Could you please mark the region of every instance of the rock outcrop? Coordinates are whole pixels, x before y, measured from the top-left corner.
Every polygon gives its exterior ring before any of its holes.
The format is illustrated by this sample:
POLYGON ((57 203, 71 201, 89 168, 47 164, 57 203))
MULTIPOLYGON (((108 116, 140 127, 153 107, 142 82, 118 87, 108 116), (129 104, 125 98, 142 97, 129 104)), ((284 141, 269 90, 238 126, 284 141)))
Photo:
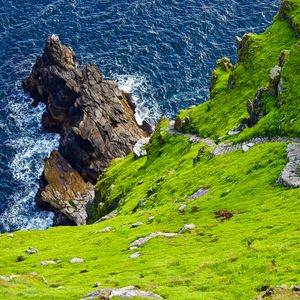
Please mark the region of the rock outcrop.
POLYGON ((266 114, 264 100, 268 93, 269 92, 267 88, 261 87, 263 88, 258 89, 258 90, 253 101, 249 100, 248 98, 247 105, 247 110, 249 114, 249 118, 247 121, 247 125, 250 127, 256 125, 259 120, 266 114))
POLYGON ((299 170, 300 166, 300 143, 292 143, 288 145, 287 150, 287 154, 289 161, 286 166, 283 170, 278 180, 278 183, 287 187, 292 188, 299 188, 300 186, 300 174, 299 170))
MULTIPOLYGON (((86 182, 95 183, 98 177, 108 165, 111 160, 117 157, 122 157, 128 154, 139 139, 145 138, 148 134, 138 126, 134 116, 134 106, 127 95, 117 87, 116 82, 104 79, 99 69, 94 65, 88 65, 82 68, 78 66, 74 50, 62 44, 56 35, 52 35, 47 40, 43 55, 38 57, 30 75, 23 82, 23 88, 28 91, 33 99, 33 106, 37 106, 41 102, 46 104, 46 110, 42 117, 42 124, 47 131, 59 133, 61 137, 59 148, 59 153, 52 154, 46 163, 38 198, 39 202, 46 202, 64 213, 77 224, 85 224, 84 216, 77 219, 77 214, 70 214, 68 209, 62 207, 67 203, 74 205, 74 198, 80 205, 80 209, 92 198, 90 191, 85 198, 86 191, 92 190, 86 182), (68 179, 68 174, 72 174, 72 179, 68 179)), ((78 210, 76 202, 74 209, 78 210)))
POLYGON ((81 225, 86 224, 87 216, 86 207, 88 203, 93 201, 94 197, 94 188, 92 184, 84 181, 77 171, 76 172, 58 151, 53 151, 45 164, 45 168, 42 176, 40 180, 40 190, 37 195, 38 204, 42 207, 46 203, 47 203, 65 215, 77 225, 81 225))
POLYGON ((151 299, 163 299, 160 295, 140 290, 134 286, 126 286, 128 287, 118 288, 108 288, 99 290, 92 293, 86 296, 86 297, 80 300, 95 299, 99 299, 106 300, 117 297, 120 298, 135 298, 137 297, 151 299))

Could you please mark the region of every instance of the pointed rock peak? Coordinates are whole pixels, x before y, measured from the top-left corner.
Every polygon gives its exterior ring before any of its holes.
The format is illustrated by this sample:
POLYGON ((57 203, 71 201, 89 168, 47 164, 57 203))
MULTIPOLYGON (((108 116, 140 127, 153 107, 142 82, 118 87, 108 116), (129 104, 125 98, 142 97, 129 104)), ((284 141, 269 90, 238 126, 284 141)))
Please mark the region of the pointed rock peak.
POLYGON ((75 68, 76 66, 76 57, 74 52, 73 49, 62 44, 58 36, 54 34, 52 34, 52 35, 48 37, 44 50, 43 58, 43 62, 47 64, 48 65, 53 65, 66 70, 75 68))

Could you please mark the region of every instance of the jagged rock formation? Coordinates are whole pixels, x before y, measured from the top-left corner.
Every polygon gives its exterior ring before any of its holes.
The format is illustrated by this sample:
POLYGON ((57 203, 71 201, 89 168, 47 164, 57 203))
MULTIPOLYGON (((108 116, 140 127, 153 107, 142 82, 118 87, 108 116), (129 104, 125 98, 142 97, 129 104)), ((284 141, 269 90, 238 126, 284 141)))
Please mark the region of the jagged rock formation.
MULTIPOLYGON (((96 65, 88 65, 83 68, 78 67, 74 50, 62 44, 56 35, 52 35, 47 40, 43 55, 38 57, 30 75, 23 82, 23 86, 33 99, 33 106, 37 106, 41 102, 46 103, 46 111, 43 115, 42 120, 43 127, 48 131, 60 133, 61 138, 59 148, 60 158, 54 161, 54 157, 58 157, 58 153, 52 154, 46 163, 40 191, 38 202, 47 202, 57 209, 61 210, 65 201, 70 202, 74 195, 80 205, 91 200, 91 193, 87 198, 83 197, 87 188, 83 181, 95 183, 98 177, 108 165, 113 158, 126 156, 138 140, 147 136, 146 132, 139 127, 134 116, 134 106, 127 95, 117 87, 116 81, 105 80, 96 65), (74 178, 82 177, 82 182, 76 187, 72 186, 79 180, 70 181, 66 179, 68 173, 76 174, 74 178), (63 192, 61 185, 67 184, 66 190, 77 191, 69 193, 63 192), (48 181, 49 176, 51 172, 51 182, 48 181), (59 194, 59 199, 53 196, 59 194), (67 163, 71 164, 65 169, 67 163), (60 176, 64 178, 62 183, 60 176), (82 190, 77 189, 80 185, 82 190), (78 200, 82 196, 82 201, 78 200), (49 183, 51 187, 47 188, 49 183)), ((63 208, 63 213, 78 224, 84 224, 83 218, 76 221, 77 216, 69 213, 63 208)), ((77 204, 74 211, 78 210, 77 204)))

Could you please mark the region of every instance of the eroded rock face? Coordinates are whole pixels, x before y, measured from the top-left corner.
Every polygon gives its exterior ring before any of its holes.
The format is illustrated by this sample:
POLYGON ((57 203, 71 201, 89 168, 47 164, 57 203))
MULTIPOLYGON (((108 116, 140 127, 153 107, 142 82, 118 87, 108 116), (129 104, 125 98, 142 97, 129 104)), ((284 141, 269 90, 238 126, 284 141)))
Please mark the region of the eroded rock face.
POLYGON ((37 195, 37 203, 41 205, 47 203, 65 215, 77 225, 81 225, 86 224, 87 216, 86 207, 88 203, 93 201, 94 197, 94 188, 92 184, 84 181, 77 171, 76 172, 58 151, 53 151, 48 159, 46 160, 45 167, 42 177, 41 176, 40 190, 37 195))
POLYGON ((257 123, 265 114, 264 99, 265 97, 268 93, 268 89, 264 88, 260 88, 257 92, 256 94, 253 102, 250 100, 247 101, 247 110, 249 114, 249 119, 247 120, 248 124, 246 124, 250 127, 251 127, 257 124, 257 123))
POLYGON ((100 70, 94 65, 88 65, 82 69, 76 66, 76 58, 72 49, 62 45, 57 36, 53 35, 47 40, 43 56, 38 57, 30 75, 23 83, 23 87, 28 91, 34 100, 33 104, 37 106, 39 102, 45 102, 47 109, 42 118, 44 129, 62 134, 59 151, 83 177, 85 180, 96 181, 98 176, 113 158, 127 155, 137 141, 147 135, 136 123, 133 110, 125 94, 119 89, 114 81, 104 80, 100 70))
POLYGON ((108 165, 111 160, 117 157, 122 157, 128 154, 138 140, 149 135, 137 125, 134 115, 134 108, 127 95, 118 87, 115 81, 105 80, 96 65, 88 65, 84 68, 78 67, 74 50, 62 44, 56 35, 52 35, 47 39, 43 55, 38 57, 30 75, 23 82, 23 88, 28 91, 33 99, 33 106, 37 106, 41 102, 46 103, 46 110, 42 118, 43 127, 48 131, 60 133, 61 138, 59 148, 59 153, 55 152, 46 162, 44 173, 46 180, 42 180, 39 200, 47 202, 65 214, 77 224, 83 224, 84 220, 80 216, 79 220, 69 214, 69 208, 64 207, 65 204, 75 200, 79 203, 88 202, 91 198, 90 191, 87 198, 80 198, 87 190, 91 191, 90 185, 87 187, 86 182, 95 183, 98 177, 108 165), (73 174, 72 179, 68 179, 68 174, 73 174), (73 186, 76 182, 82 189, 73 186))

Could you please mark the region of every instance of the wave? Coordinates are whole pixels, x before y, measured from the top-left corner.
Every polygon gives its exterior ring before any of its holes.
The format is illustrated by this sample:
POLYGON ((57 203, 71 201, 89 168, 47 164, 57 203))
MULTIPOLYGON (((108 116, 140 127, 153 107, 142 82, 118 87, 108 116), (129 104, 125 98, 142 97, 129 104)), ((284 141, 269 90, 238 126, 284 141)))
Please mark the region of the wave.
POLYGON ((145 76, 138 74, 129 75, 125 74, 123 75, 112 75, 113 79, 117 81, 118 85, 122 90, 130 95, 132 99, 136 106, 135 118, 136 118, 138 124, 142 126, 143 120, 150 121, 150 124, 153 124, 153 121, 158 119, 161 113, 158 106, 158 101, 154 101, 151 103, 149 103, 149 98, 151 98, 151 89, 150 85, 147 81, 145 76))

